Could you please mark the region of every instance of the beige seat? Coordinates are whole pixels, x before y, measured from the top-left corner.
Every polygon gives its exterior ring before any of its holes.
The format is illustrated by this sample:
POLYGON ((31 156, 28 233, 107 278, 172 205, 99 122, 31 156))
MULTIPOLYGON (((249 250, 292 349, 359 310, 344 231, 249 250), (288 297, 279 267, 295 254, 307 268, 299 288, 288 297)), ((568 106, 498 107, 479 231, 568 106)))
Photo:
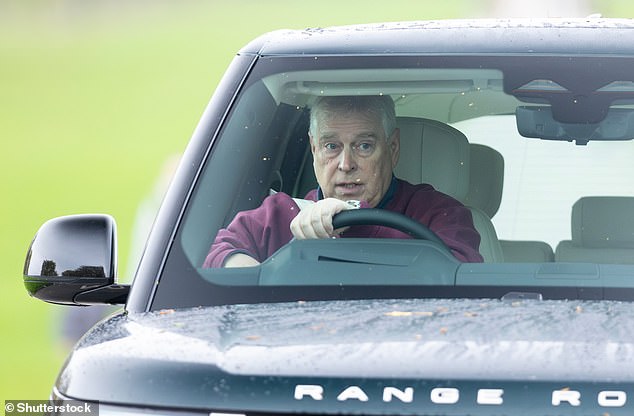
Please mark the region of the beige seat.
POLYGON ((492 219, 498 211, 502 197, 504 178, 504 161, 503 157, 497 150, 485 145, 472 143, 469 148, 470 152, 470 176, 469 187, 465 202, 466 204, 480 208, 492 219))
MULTIPOLYGON (((428 183, 432 185, 438 190, 451 196, 464 203, 469 191, 470 163, 470 148, 466 136, 456 129, 446 124, 434 120, 409 117, 401 117, 396 121, 400 130, 401 141, 399 162, 395 170, 396 176, 415 184, 422 183, 428 183)), ((481 208, 468 206, 472 213, 474 224, 481 237, 481 241, 479 250, 486 262, 499 262, 503 261, 502 249, 498 241, 497 235, 489 217, 481 208)))
POLYGON ((572 240, 560 241, 556 249, 555 260, 561 262, 580 262, 634 264, 634 197, 597 197, 582 197, 572 206, 571 225, 572 240))
POLYGON ((398 165, 395 169, 396 176, 415 184, 426 183, 432 184, 436 189, 463 202, 469 190, 470 160, 470 149, 466 136, 456 129, 444 123, 429 119, 409 117, 399 117, 396 122, 400 130, 400 153, 398 165))
POLYGON ((543 241, 529 240, 500 240, 500 244, 504 255, 505 262, 510 263, 533 263, 554 262, 554 252, 551 246, 547 243, 543 241))
MULTIPOLYGON (((465 203, 469 206, 480 208, 489 218, 493 218, 498 211, 502 198, 504 175, 504 160, 502 155, 491 147, 479 144, 470 144, 470 184, 465 203)), ((504 262, 554 262, 554 253, 552 247, 547 243, 542 241, 498 240, 503 254, 504 262)))

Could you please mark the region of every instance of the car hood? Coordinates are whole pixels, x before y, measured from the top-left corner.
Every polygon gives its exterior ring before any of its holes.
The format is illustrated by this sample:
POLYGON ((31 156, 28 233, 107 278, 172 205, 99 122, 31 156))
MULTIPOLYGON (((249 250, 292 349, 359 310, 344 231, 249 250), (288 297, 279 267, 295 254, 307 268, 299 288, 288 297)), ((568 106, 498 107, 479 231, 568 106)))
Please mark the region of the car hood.
MULTIPOLYGON (((591 406, 597 407, 597 397, 603 391, 619 393, 605 400, 622 400, 620 394, 634 386, 634 326, 630 304, 606 301, 462 300, 382 300, 303 302, 276 304, 238 305, 117 315, 97 326, 82 339, 69 358, 58 379, 57 390, 66 397, 103 402, 189 408, 268 412, 272 411, 398 413, 438 406, 458 412, 494 406, 505 406, 505 410, 538 405, 553 406, 553 391, 576 392, 591 406), (497 404, 479 402, 482 390, 490 396, 497 404), (402 396, 385 396, 387 389, 402 396), (453 403, 436 403, 440 400, 457 400, 453 403)), ((573 408, 571 397, 559 404, 573 408)))

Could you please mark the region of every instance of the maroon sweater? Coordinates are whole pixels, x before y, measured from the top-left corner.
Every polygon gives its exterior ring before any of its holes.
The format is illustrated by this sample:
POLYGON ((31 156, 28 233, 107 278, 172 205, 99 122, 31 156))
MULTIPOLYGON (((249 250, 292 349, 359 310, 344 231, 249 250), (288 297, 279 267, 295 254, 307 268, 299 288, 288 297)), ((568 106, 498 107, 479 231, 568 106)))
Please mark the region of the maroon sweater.
MULTIPOLYGON (((474 228, 470 211, 456 200, 436 190, 429 184, 414 185, 402 180, 396 180, 395 192, 379 205, 385 209, 403 214, 426 225, 442 239, 457 259, 467 262, 483 262, 482 257, 478 251, 480 236, 474 228)), ((228 227, 219 231, 202 267, 221 267, 228 255, 239 252, 246 254, 261 262, 265 260, 294 237, 290 230, 290 222, 299 212, 298 206, 288 194, 278 193, 266 198, 259 208, 238 213, 228 227)), ((376 226, 354 226, 346 230, 340 237, 345 238, 413 238, 402 232, 388 227, 376 226)), ((306 199, 316 201, 319 197, 316 189, 307 194, 306 199)))

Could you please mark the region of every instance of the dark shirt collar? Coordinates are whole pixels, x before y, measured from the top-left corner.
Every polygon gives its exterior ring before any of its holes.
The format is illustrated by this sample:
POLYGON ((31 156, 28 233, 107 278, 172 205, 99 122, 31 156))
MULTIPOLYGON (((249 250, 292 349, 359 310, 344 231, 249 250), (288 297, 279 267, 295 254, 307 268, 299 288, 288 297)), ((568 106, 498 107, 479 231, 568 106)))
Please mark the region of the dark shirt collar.
MULTIPOLYGON (((397 190, 398 186, 398 181, 394 175, 392 175, 391 183, 387 191, 379 203, 376 208, 382 209, 386 207, 388 203, 392 200, 397 190)), ((320 200, 324 198, 322 191, 319 186, 317 189, 317 199, 320 200)))

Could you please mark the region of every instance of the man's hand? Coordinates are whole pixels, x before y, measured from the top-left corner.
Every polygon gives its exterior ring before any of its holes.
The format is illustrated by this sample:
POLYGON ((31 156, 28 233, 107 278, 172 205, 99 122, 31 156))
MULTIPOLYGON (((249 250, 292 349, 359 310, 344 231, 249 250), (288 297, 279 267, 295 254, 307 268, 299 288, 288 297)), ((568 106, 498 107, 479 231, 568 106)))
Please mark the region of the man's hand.
POLYGON ((334 198, 326 198, 302 209, 298 215, 293 219, 290 225, 290 230, 295 238, 300 239, 333 238, 337 236, 337 230, 333 230, 332 220, 333 216, 341 211, 354 208, 353 206, 344 201, 334 198))

